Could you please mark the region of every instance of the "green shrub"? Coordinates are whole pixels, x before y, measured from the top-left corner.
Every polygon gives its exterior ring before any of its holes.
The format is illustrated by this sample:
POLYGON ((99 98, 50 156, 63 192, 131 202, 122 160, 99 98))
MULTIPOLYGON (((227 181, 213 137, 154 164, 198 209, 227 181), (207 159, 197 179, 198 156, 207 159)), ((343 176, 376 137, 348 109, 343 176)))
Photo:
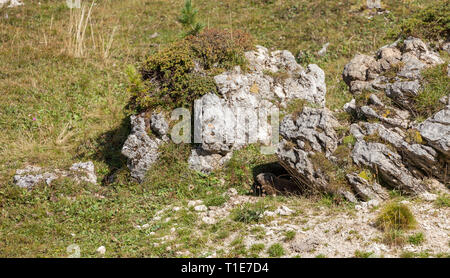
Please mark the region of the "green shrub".
POLYGON ((448 41, 450 34, 450 6, 448 0, 440 0, 435 3, 422 10, 419 11, 412 16, 403 20, 399 27, 395 30, 391 31, 391 35, 396 37, 400 36, 404 37, 413 36, 432 40, 447 39, 448 41))
POLYGON ((277 243, 270 246, 267 251, 270 257, 280 257, 284 255, 285 253, 285 251, 282 245, 278 243, 277 243))
POLYGON ((356 138, 352 135, 349 135, 343 138, 343 144, 347 145, 350 144, 353 146, 356 142, 356 138))
POLYGON ((265 249, 265 245, 262 243, 258 243, 260 244, 255 244, 251 245, 250 250, 252 257, 255 257, 261 252, 265 249))
POLYGON ((229 69, 233 66, 238 65, 245 66, 245 61, 244 52, 253 49, 253 39, 249 34, 238 30, 231 32, 227 30, 212 29, 208 29, 196 36, 190 36, 188 39, 195 54, 199 59, 202 66, 207 70, 214 68, 225 69, 229 69))
POLYGON ((158 107, 168 108, 183 107, 190 107, 193 101, 207 93, 217 93, 217 88, 213 76, 236 65, 245 66, 246 62, 244 52, 250 49, 253 41, 250 35, 238 30, 231 32, 224 30, 209 29, 195 36, 191 35, 181 40, 171 44, 150 56, 140 66, 140 78, 136 70, 131 69, 127 70, 130 85, 128 89, 132 96, 129 108, 139 111, 145 111, 158 107))
POLYGON ((395 231, 411 229, 415 227, 417 223, 414 216, 409 208, 404 204, 396 202, 391 202, 384 207, 381 213, 377 218, 375 223, 377 227, 385 231, 395 231))

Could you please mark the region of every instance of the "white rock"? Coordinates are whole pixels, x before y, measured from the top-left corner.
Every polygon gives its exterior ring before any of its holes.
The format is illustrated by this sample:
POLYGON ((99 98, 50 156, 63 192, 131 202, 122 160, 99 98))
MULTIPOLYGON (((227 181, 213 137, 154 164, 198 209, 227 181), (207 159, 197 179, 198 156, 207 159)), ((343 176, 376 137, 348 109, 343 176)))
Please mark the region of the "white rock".
POLYGON ((194 209, 196 211, 200 211, 198 212, 203 211, 207 211, 207 207, 204 205, 197 205, 199 206, 195 206, 194 209))
POLYGON ((101 246, 96 250, 100 255, 104 255, 106 251, 106 247, 105 246, 101 246))
POLYGON ((285 206, 281 206, 274 212, 276 213, 283 216, 287 216, 293 214, 294 212, 293 210, 285 206))
POLYGON ((173 211, 179 211, 180 209, 180 207, 175 207, 174 206, 173 211))
POLYGON ((204 202, 201 200, 192 200, 188 202, 188 206, 189 208, 192 207, 202 204, 204 202))
POLYGON ((205 217, 202 218, 202 221, 207 224, 215 224, 216 222, 216 220, 214 218, 205 216, 205 217))
POLYGON ((429 193, 427 192, 425 192, 420 195, 420 196, 423 200, 430 201, 434 201, 439 197, 435 194, 429 193))

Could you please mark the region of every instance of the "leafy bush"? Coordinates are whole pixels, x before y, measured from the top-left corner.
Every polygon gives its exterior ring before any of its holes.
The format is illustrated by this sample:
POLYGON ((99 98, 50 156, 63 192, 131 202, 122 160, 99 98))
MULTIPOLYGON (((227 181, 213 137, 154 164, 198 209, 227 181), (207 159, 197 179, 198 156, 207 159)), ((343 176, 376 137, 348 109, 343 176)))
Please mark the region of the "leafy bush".
POLYGON ((227 30, 212 29, 208 29, 196 36, 190 36, 188 39, 195 54, 200 60, 202 66, 207 70, 214 68, 223 68, 228 69, 235 65, 239 65, 243 66, 245 63, 244 51, 252 50, 253 44, 253 39, 249 34, 238 30, 231 32, 227 30))
POLYGON ((401 37, 413 36, 432 40, 445 39, 449 40, 450 34, 450 6, 448 0, 439 0, 434 4, 416 13, 412 16, 404 20, 400 25, 397 30, 392 31, 392 36, 403 36, 401 37))
POLYGON ((249 50, 253 41, 249 34, 239 31, 230 32, 226 30, 209 29, 195 36, 191 35, 179 41, 172 43, 165 48, 150 56, 143 62, 140 68, 140 77, 136 70, 128 69, 127 73, 129 77, 130 84, 129 89, 132 95, 131 108, 140 111, 144 111, 158 107, 170 108, 188 106, 196 99, 207 93, 217 93, 217 88, 213 76, 235 65, 245 65, 244 51, 249 50))

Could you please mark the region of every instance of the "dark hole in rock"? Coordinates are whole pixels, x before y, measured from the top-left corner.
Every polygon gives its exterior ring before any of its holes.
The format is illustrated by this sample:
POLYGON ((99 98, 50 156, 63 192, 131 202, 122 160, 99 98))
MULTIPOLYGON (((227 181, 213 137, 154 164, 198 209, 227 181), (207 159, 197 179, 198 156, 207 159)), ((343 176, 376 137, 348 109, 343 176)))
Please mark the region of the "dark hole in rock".
POLYGON ((280 195, 301 194, 300 187, 295 183, 293 179, 285 169, 277 162, 270 163, 259 165, 253 168, 252 172, 253 172, 254 183, 253 188, 254 194, 259 196, 274 195, 280 195))

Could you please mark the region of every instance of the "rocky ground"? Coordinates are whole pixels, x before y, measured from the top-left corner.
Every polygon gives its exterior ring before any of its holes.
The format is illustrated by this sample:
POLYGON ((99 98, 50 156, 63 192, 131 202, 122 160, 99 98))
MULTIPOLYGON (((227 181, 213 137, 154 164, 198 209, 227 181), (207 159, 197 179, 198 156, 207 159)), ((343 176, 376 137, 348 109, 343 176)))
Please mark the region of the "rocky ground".
MULTIPOLYGON (((393 245, 383 241, 383 232, 376 228, 373 223, 380 211, 380 202, 365 202, 353 208, 349 207, 320 205, 314 201, 302 198, 301 200, 291 199, 282 204, 274 205, 265 205, 264 210, 258 223, 249 223, 241 230, 229 233, 219 244, 214 240, 209 240, 201 255, 209 257, 218 257, 234 255, 243 256, 271 256, 266 249, 275 244, 280 244, 284 251, 282 257, 341 257, 368 256, 372 257, 431 256, 447 256, 450 251, 449 233, 450 225, 449 218, 450 212, 448 208, 437 206, 434 202, 420 199, 405 199, 401 202, 408 205, 412 210, 419 224, 415 230, 411 231, 405 235, 406 241, 403 245, 393 245), (416 235, 422 233, 424 238, 423 242, 408 243, 408 236, 416 235), (257 245, 264 247, 257 251, 253 251, 257 245), (236 254, 237 247, 241 253, 236 254), (291 231, 293 235, 286 236, 291 231)), ((229 190, 227 194, 230 198, 227 202, 218 207, 207 207, 202 205, 202 201, 190 201, 187 206, 182 208, 170 206, 158 212, 152 221, 136 228, 144 229, 159 222, 166 223, 179 215, 184 210, 189 210, 198 215, 198 221, 191 227, 201 233, 202 227, 209 226, 222 222, 231 221, 233 209, 261 201, 259 197, 237 195, 236 190, 229 190)), ((179 228, 176 222, 170 225, 169 234, 160 234, 153 232, 149 234, 157 241, 156 245, 175 246, 177 232, 179 228)), ((188 256, 193 255, 188 252, 178 251, 177 256, 188 256)), ((226 226, 221 226, 224 231, 230 230, 226 226)))

